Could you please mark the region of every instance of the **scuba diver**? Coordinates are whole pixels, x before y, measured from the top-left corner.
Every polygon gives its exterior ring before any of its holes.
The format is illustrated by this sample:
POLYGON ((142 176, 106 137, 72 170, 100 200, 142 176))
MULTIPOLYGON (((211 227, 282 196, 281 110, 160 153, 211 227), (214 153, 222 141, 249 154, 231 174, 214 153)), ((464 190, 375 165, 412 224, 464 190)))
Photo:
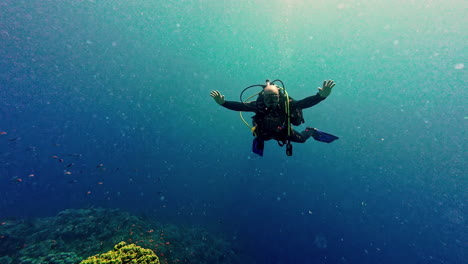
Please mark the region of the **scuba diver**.
POLYGON ((330 143, 339 137, 323 132, 311 127, 307 127, 302 133, 292 129, 292 125, 298 126, 304 122, 302 113, 302 109, 311 107, 326 99, 330 94, 336 83, 332 80, 324 80, 323 87, 319 87, 317 94, 305 98, 301 100, 295 100, 290 97, 284 88, 284 83, 280 80, 275 80, 271 82, 267 79, 265 85, 252 85, 244 89, 240 96, 240 102, 230 101, 226 101, 223 94, 216 90, 210 92, 211 97, 220 105, 230 110, 239 111, 242 119, 246 125, 251 126, 242 118, 242 112, 254 112, 253 123, 251 130, 255 137, 253 141, 252 149, 254 153, 263 156, 264 142, 271 139, 277 140, 280 146, 286 145, 286 155, 292 156, 292 147, 291 142, 304 143, 307 139, 311 137, 320 142, 330 143), (261 91, 245 100, 242 99, 243 93, 247 90, 254 87, 262 87, 261 91), (252 101, 246 101, 258 94, 257 100, 252 101), (282 87, 275 85, 274 82, 280 82, 282 87))

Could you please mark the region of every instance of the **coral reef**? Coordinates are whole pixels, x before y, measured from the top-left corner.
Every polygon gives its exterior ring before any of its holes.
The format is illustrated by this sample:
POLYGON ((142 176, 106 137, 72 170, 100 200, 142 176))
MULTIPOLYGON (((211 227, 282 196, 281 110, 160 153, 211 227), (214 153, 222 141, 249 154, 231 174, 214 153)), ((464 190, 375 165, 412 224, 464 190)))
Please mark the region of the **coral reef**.
POLYGON ((5 264, 11 264, 13 262, 12 258, 11 258, 7 256, 2 256, 4 257, 0 257, 0 263, 5 264))
POLYGON ((157 255, 165 257, 176 262, 181 261, 184 263, 208 264, 215 263, 241 263, 241 262, 229 243, 220 237, 214 236, 210 233, 200 228, 175 226, 176 225, 162 225, 161 228, 155 231, 162 239, 165 243, 155 245, 154 249, 157 255))
POLYGON ((162 264, 169 263, 223 263, 228 264, 241 262, 230 244, 224 239, 199 228, 177 226, 169 224, 163 224, 129 214, 117 209, 88 208, 79 210, 69 209, 61 212, 55 217, 36 219, 28 221, 20 220, 0 220, 0 263, 25 264, 77 264, 85 258, 111 250, 118 243, 122 241, 149 249, 155 252, 162 264))
POLYGON ((46 264, 44 263, 51 264, 75 264, 81 260, 82 258, 78 257, 75 253, 71 252, 61 252, 59 253, 51 253, 44 257, 37 257, 31 258, 33 257, 24 256, 19 258, 19 263, 22 264, 46 264))
POLYGON ((160 264, 158 257, 154 253, 151 249, 145 249, 134 244, 127 245, 125 242, 121 242, 114 246, 114 249, 106 253, 93 256, 79 263, 82 264, 112 264, 116 263, 127 264, 160 264))

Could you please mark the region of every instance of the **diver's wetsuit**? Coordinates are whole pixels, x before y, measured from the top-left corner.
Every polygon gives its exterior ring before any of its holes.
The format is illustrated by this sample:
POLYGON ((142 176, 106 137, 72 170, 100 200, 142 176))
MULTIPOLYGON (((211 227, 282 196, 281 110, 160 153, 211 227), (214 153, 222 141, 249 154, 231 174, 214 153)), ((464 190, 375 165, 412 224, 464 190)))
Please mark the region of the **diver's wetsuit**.
MULTIPOLYGON (((226 101, 221 105, 229 110, 248 112, 254 112, 257 114, 251 118, 253 118, 254 125, 257 125, 256 132, 258 138, 264 141, 272 139, 283 141, 289 140, 293 142, 304 143, 313 134, 314 130, 306 130, 301 133, 293 129, 291 130, 291 134, 288 138, 287 131, 287 117, 284 109, 284 105, 280 104, 278 108, 268 108, 262 103, 258 103, 255 101, 244 103, 232 101, 226 101)), ((294 100, 290 101, 290 109, 303 109, 311 107, 326 99, 327 98, 321 97, 318 92, 316 95, 305 98, 301 100, 294 100)))

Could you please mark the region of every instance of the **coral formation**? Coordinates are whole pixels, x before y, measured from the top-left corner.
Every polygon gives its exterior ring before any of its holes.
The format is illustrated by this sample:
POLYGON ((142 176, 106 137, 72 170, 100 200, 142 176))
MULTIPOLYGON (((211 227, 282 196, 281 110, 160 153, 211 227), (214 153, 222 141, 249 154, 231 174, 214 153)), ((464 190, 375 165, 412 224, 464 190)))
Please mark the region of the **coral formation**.
POLYGON ((134 244, 127 245, 125 242, 121 242, 114 246, 114 249, 106 253, 93 256, 79 263, 82 264, 144 264, 160 264, 158 257, 154 253, 151 249, 145 249, 134 244))

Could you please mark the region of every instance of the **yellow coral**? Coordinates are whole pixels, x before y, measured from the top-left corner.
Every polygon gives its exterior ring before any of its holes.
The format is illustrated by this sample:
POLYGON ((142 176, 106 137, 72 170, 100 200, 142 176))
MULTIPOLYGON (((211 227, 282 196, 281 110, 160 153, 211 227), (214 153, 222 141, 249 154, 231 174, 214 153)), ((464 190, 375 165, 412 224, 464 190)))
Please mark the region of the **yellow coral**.
POLYGON ((127 245, 125 242, 121 242, 114 246, 114 249, 106 253, 92 256, 87 259, 79 263, 81 264, 160 264, 159 259, 152 250, 139 247, 134 244, 127 245))

